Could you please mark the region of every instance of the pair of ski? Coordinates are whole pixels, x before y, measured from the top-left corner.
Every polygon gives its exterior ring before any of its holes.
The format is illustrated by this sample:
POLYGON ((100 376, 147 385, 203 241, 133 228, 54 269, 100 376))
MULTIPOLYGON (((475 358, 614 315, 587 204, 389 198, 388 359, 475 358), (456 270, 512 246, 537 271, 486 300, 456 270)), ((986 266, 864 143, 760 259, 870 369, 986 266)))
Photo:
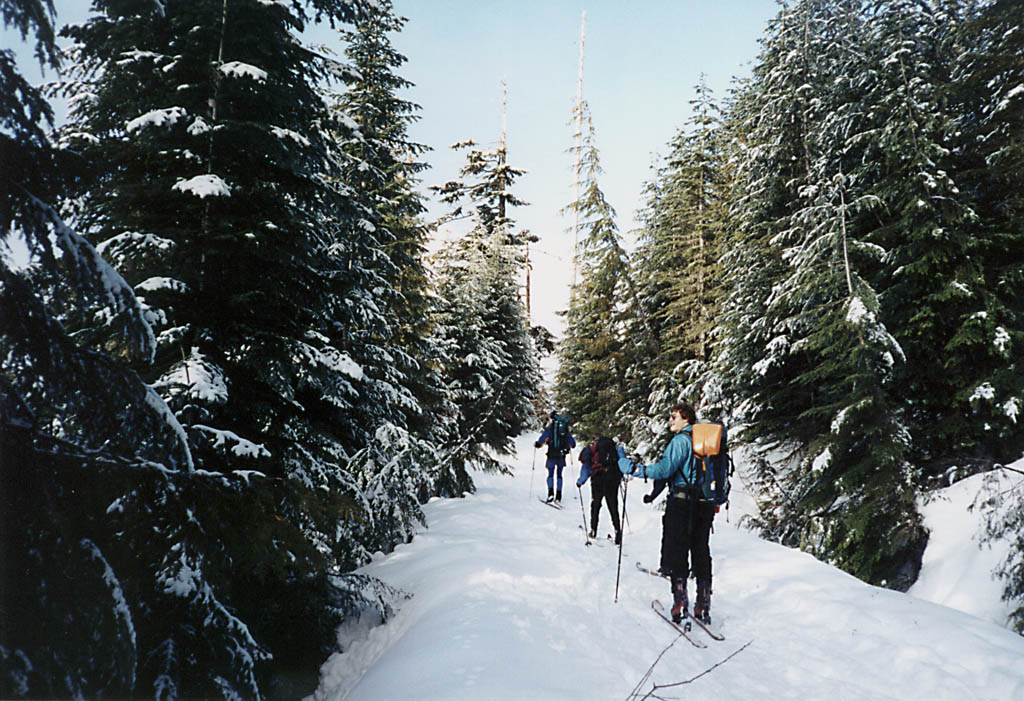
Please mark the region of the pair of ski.
POLYGON ((694 620, 688 617, 682 623, 677 623, 670 618, 664 607, 658 599, 652 601, 651 606, 655 613, 675 629, 676 632, 683 637, 694 646, 700 648, 708 648, 707 644, 694 638, 690 634, 691 630, 690 621, 694 620))
POLYGON ((554 501, 548 501, 539 497, 537 498, 541 503, 551 507, 557 510, 561 510, 564 508, 560 502, 554 501))
MULTIPOLYGON (((707 647, 706 645, 690 637, 688 633, 692 631, 692 624, 695 624, 712 638, 717 641, 724 641, 725 637, 713 631, 703 621, 688 615, 682 623, 677 623, 672 620, 659 600, 655 599, 652 603, 652 609, 690 642, 697 647, 707 647)), ((643 567, 641 563, 637 561, 636 565, 637 569, 649 575, 670 580, 668 576, 656 571, 643 567)))

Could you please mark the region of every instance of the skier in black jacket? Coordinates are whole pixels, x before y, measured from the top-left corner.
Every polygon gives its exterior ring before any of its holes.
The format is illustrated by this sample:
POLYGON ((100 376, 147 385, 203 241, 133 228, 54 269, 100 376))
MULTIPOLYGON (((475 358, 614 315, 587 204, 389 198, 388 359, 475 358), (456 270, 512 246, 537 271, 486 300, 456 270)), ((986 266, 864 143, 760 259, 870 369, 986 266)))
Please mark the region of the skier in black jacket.
POLYGON ((580 487, 590 478, 592 493, 590 538, 596 538, 598 522, 602 499, 607 505, 609 514, 615 533, 615 543, 620 545, 622 536, 618 505, 618 497, 619 487, 622 477, 617 465, 616 444, 609 438, 595 435, 593 443, 583 448, 580 454, 581 470, 576 486, 580 487))

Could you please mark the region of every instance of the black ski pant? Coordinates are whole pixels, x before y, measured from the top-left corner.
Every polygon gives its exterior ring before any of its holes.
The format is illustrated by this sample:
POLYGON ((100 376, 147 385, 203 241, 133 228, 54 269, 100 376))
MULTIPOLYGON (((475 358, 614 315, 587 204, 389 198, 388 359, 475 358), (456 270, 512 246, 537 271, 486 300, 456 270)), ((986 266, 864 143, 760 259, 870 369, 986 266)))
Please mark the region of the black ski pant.
POLYGON ((613 528, 617 532, 621 529, 618 506, 618 492, 621 479, 616 471, 609 469, 591 477, 592 500, 591 505, 591 530, 596 533, 598 524, 602 498, 606 503, 613 528))
POLYGON ((712 524, 715 514, 715 504, 700 502, 688 496, 670 495, 667 500, 663 523, 660 566, 663 573, 685 580, 691 572, 699 583, 712 581, 712 561, 709 541, 712 524))

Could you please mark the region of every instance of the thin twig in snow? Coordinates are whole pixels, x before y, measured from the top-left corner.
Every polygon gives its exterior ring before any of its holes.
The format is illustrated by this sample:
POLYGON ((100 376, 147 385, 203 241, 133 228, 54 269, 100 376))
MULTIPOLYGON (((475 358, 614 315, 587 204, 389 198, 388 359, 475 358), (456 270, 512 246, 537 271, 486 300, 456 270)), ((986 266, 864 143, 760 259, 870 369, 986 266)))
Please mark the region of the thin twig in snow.
POLYGON ((650 678, 656 665, 660 662, 661 658, 677 643, 679 639, 683 637, 680 633, 669 645, 665 647, 640 680, 630 693, 630 694, 627 698, 628 701, 637 697, 641 686, 650 678))
MULTIPOLYGON (((747 643, 719 662, 690 679, 683 681, 669 684, 659 685, 655 684, 645 696, 641 697, 640 701, 651 698, 660 699, 665 698, 655 694, 656 690, 676 687, 692 683, 734 657, 748 647, 754 641, 752 640, 747 643)), ((643 684, 653 671, 654 667, 668 648, 666 648, 651 667, 640 684, 643 684)), ((629 698, 635 698, 635 693, 629 698)))

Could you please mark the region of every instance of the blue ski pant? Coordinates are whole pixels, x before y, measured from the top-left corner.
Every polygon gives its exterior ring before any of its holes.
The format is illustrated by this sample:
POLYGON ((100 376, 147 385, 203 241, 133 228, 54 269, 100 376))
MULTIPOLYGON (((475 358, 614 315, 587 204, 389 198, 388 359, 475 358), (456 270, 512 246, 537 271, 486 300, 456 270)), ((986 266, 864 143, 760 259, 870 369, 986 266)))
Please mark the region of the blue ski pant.
POLYGON ((557 491, 562 492, 563 480, 562 473, 566 463, 564 456, 560 458, 548 457, 546 461, 547 475, 547 488, 551 490, 554 486, 554 476, 557 467, 557 491))

